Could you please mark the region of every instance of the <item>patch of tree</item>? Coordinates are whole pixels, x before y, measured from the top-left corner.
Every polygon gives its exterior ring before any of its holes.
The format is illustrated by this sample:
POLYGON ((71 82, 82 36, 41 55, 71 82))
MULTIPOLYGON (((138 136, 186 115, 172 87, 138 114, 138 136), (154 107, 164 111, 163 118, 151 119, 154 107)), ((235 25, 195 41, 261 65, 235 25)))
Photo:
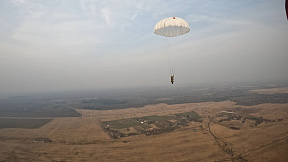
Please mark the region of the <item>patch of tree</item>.
POLYGON ((0 116, 3 117, 78 117, 82 115, 75 110, 75 109, 70 106, 68 106, 66 102, 61 102, 57 103, 45 100, 39 100, 27 98, 21 98, 21 100, 18 99, 14 101, 13 98, 9 98, 9 100, 4 100, 0 101, 0 116))
POLYGON ((202 122, 202 118, 197 112, 193 111, 189 112, 185 112, 185 113, 174 114, 178 117, 180 117, 184 118, 189 121, 200 122, 202 122))
MULTIPOLYGON (((262 116, 258 117, 250 116, 242 117, 241 115, 239 116, 235 115, 231 115, 226 118, 220 119, 218 122, 220 123, 224 121, 238 120, 242 120, 242 124, 243 122, 244 124, 247 119, 250 120, 252 120, 256 122, 255 124, 257 125, 262 123, 265 122, 277 122, 274 120, 264 119, 262 116)), ((283 120, 284 119, 279 119, 276 121, 280 121, 279 122, 283 120)))
POLYGON ((238 105, 251 106, 266 103, 288 103, 288 93, 284 93, 270 94, 265 94, 251 93, 247 93, 247 94, 243 96, 231 97, 230 96, 230 100, 236 102, 238 105))
POLYGON ((103 108, 101 108, 93 106, 86 106, 82 107, 82 109, 95 110, 106 110, 103 108))
POLYGON ((242 118, 241 114, 240 116, 237 116, 234 114, 225 113, 228 115, 227 118, 220 119, 218 122, 228 121, 235 120, 241 120, 242 118))
MULTIPOLYGON (((112 91, 83 92, 79 92, 43 95, 13 97, 0 100, 0 116, 5 117, 49 117, 71 117, 82 116, 73 108, 80 108, 96 110, 108 110, 121 109, 135 107, 142 107, 146 105, 163 103, 170 104, 196 103, 203 102, 216 102, 229 100, 235 102, 240 105, 250 106, 265 103, 288 103, 288 93, 268 94, 260 94, 249 91, 256 88, 236 86, 234 85, 216 86, 202 86, 180 87, 172 90, 166 87, 162 88, 127 90, 112 91), (83 100, 82 98, 99 98, 97 99, 87 99, 83 100), (159 98, 167 98, 167 100, 159 100, 159 98)), ((270 87, 261 86, 257 88, 268 88, 270 87)))
POLYGON ((258 117, 254 117, 250 116, 251 117, 245 117, 243 120, 244 123, 246 121, 244 120, 251 119, 249 120, 253 120, 257 123, 255 124, 261 124, 263 122, 275 122, 275 120, 264 119, 262 116, 258 117))
POLYGON ((153 104, 165 103, 170 105, 175 104, 191 103, 210 102, 216 102, 225 101, 229 100, 235 102, 240 105, 250 106, 265 103, 288 103, 288 94, 260 94, 249 91, 254 88, 231 87, 227 86, 229 87, 209 88, 202 90, 192 90, 188 88, 171 91, 154 92, 149 94, 143 94, 127 96, 115 96, 111 99, 93 99, 90 101, 84 101, 80 103, 80 107, 89 109, 100 110, 106 110, 121 109, 135 107, 142 107, 146 105, 153 104), (159 98, 169 98, 166 100, 159 100, 159 98))
POLYGON ((240 128, 236 127, 230 127, 230 129, 236 130, 240 130, 240 128))
POLYGON ((110 105, 121 104, 125 104, 129 102, 125 101, 121 101, 113 99, 85 99, 87 100, 82 100, 82 103, 85 104, 92 104, 96 103, 97 104, 110 105))

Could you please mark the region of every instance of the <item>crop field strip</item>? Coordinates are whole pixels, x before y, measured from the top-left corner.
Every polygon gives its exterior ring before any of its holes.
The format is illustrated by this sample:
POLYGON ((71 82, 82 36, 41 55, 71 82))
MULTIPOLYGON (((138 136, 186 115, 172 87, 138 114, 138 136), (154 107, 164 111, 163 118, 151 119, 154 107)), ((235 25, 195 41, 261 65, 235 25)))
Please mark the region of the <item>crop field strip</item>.
POLYGON ((18 119, 4 118, 0 118, 0 129, 9 128, 23 128, 34 129, 39 128, 44 125, 48 123, 54 119, 18 119))

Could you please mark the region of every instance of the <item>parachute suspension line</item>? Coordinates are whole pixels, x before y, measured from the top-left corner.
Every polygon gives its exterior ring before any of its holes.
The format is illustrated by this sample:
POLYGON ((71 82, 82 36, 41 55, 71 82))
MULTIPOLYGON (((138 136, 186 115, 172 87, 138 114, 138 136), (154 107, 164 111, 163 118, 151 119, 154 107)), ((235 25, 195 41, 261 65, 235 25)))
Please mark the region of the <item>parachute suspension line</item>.
POLYGON ((171 67, 172 75, 170 76, 174 76, 175 72, 175 59, 174 61, 175 56, 174 58, 175 52, 175 46, 174 42, 175 44, 175 39, 171 39, 171 43, 170 41, 171 45, 170 47, 172 48, 172 51, 170 51, 171 53, 171 67))
POLYGON ((163 53, 165 56, 168 62, 169 71, 170 75, 172 73, 171 68, 171 62, 169 56, 169 51, 168 40, 166 39, 162 39, 163 41, 164 49, 163 53))
POLYGON ((163 39, 164 49, 164 54, 166 57, 168 62, 169 70, 171 76, 175 74, 174 73, 173 66, 174 68, 173 61, 173 55, 171 51, 169 40, 168 39, 170 38, 165 38, 163 39))
MULTIPOLYGON (((174 58, 172 58, 170 42, 168 41, 170 41, 169 37, 165 37, 164 44, 166 51, 165 53, 168 61, 170 76, 174 75, 173 72, 173 64, 172 59, 174 58)), ((168 29, 164 29, 164 31, 165 35, 169 33, 169 30, 168 29)))

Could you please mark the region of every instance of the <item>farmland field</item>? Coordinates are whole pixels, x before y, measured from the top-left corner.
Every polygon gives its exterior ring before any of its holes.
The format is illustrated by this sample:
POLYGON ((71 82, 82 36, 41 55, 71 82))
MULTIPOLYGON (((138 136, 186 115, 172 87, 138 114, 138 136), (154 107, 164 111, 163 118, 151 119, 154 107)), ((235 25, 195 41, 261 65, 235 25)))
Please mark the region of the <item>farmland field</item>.
POLYGON ((52 120, 53 119, 18 119, 4 118, 0 118, 0 129, 7 128, 28 128, 32 129, 34 128, 38 128, 46 124, 52 120))
MULTIPOLYGON (((236 102, 227 100, 228 101, 215 102, 211 101, 207 102, 192 103, 170 104, 162 103, 146 105, 142 107, 133 107, 122 109, 92 110, 76 108, 73 110, 81 115, 77 117, 53 117, 49 119, 40 116, 37 120, 42 121, 44 125, 39 127, 29 125, 37 122, 27 120, 23 122, 21 128, 16 128, 8 124, 4 124, 7 128, 0 129, 0 156, 1 161, 118 161, 264 161, 287 161, 288 139, 288 103, 264 103, 253 105, 241 105, 236 102), (119 135, 112 137, 103 125, 114 131, 119 131, 119 135), (120 134, 127 134, 127 137, 120 134), (25 129, 29 127, 34 129, 25 129), (137 133, 145 131, 145 133, 137 133)), ((66 107, 78 104, 78 100, 65 100, 66 107)), ((0 118, 4 122, 9 122, 11 120, 0 118)))

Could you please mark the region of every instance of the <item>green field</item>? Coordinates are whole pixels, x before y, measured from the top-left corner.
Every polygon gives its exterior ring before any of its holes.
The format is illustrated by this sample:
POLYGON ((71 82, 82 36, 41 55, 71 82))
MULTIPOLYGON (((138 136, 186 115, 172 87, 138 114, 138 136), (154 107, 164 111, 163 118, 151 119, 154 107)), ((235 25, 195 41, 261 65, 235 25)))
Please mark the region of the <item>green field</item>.
POLYGON ((201 120, 201 116, 199 116, 196 112, 192 111, 190 112, 188 112, 176 114, 175 115, 179 117, 184 117, 188 120, 191 121, 200 122, 201 120))
POLYGON ((103 122, 102 124, 107 125, 109 125, 109 127, 113 127, 115 129, 119 129, 132 127, 139 126, 145 129, 150 128, 150 126, 146 125, 143 124, 138 122, 138 121, 131 119, 125 119, 121 120, 116 120, 103 122))
POLYGON ((145 118, 152 121, 153 122, 159 121, 158 122, 166 121, 170 120, 175 119, 175 116, 161 116, 153 115, 151 116, 146 116, 145 118))
POLYGON ((34 129, 39 128, 48 123, 54 119, 14 119, 4 118, 0 118, 0 129, 9 128, 23 128, 34 129))

